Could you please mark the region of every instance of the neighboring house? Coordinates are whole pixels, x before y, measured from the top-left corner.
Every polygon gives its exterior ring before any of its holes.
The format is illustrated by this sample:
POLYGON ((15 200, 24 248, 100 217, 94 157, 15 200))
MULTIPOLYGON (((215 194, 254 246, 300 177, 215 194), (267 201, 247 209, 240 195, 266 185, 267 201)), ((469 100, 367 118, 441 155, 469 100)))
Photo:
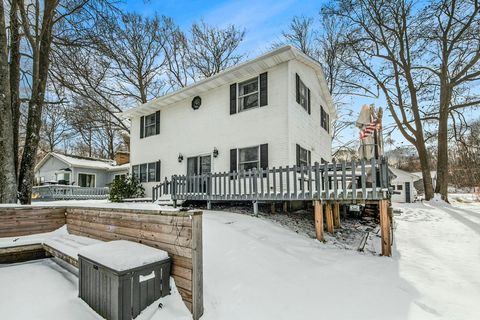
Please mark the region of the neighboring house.
POLYGON ((124 112, 124 117, 131 120, 130 145, 132 173, 144 183, 147 194, 151 193, 151 188, 164 178, 174 175, 237 171, 245 169, 313 164, 331 160, 331 142, 332 138, 331 121, 337 116, 320 64, 292 46, 283 46, 254 59, 230 68, 213 76, 124 112))
MULTIPOLYGON (((425 193, 423 181, 423 177, 422 172, 413 172, 411 173, 418 177, 418 179, 415 183, 415 187, 416 189, 420 194, 424 194, 425 193)), ((433 189, 435 189, 436 185, 437 176, 437 172, 435 171, 431 171, 432 183, 433 189)))
POLYGON ((392 201, 397 202, 408 202, 406 203, 414 202, 417 193, 414 184, 419 179, 415 174, 391 167, 390 170, 395 177, 391 177, 390 183, 393 189, 394 193, 392 196, 392 201))
POLYGON ((70 185, 85 187, 106 187, 115 179, 119 177, 124 176, 129 172, 130 168, 128 161, 128 153, 120 152, 116 154, 117 161, 104 159, 100 159, 61 154, 56 152, 50 152, 35 166, 35 185, 55 184, 70 185))

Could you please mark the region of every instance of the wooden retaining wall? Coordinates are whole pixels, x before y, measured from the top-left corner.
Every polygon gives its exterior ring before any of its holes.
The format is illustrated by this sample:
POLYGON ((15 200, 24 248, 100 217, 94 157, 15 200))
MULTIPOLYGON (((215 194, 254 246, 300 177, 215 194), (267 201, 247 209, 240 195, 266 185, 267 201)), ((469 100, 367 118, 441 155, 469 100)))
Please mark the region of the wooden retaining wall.
POLYGON ((196 320, 203 314, 203 273, 202 250, 202 211, 188 212, 161 212, 141 210, 100 208, 66 208, 67 226, 69 233, 107 241, 124 239, 138 242, 167 251, 172 258, 172 275, 179 291, 184 301, 196 320))
MULTIPOLYGON (((162 212, 158 210, 143 210, 100 208, 58 207, 46 207, 26 206, 24 207, 6 207, 0 208, 0 237, 12 237, 49 232, 57 229, 66 224, 69 233, 107 241, 124 239, 134 241, 167 251, 172 259, 172 275, 184 302, 192 313, 195 320, 200 318, 203 313, 203 272, 202 249, 202 211, 176 212, 162 212)), ((2 263, 8 263, 8 259, 22 250, 34 259, 45 256, 44 248, 39 243, 40 249, 33 245, 26 247, 5 248, 1 250, 7 255, 2 263)))
POLYGON ((65 207, 37 207, 27 206, 25 207, 4 207, 0 208, 0 237, 8 237, 21 236, 41 233, 54 231, 62 226, 66 223, 65 211, 65 207))

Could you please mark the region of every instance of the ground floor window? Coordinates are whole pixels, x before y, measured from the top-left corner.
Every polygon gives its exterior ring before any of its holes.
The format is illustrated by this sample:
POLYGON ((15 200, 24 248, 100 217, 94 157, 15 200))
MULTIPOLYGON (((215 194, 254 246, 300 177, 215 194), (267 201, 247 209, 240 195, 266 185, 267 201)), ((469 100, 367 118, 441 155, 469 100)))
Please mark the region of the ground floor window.
POLYGON ((156 161, 158 162, 145 163, 137 165, 132 166, 132 175, 135 180, 141 182, 141 183, 150 182, 159 182, 160 180, 160 161, 156 161))
POLYGON ((260 166, 259 146, 254 146, 256 147, 250 147, 246 148, 238 149, 239 154, 239 158, 238 169, 240 171, 247 170, 245 171, 251 170, 255 168, 257 169, 261 167, 260 166))
POLYGON ((114 176, 114 180, 116 181, 119 180, 124 179, 126 178, 126 174, 117 174, 114 176))
POLYGON ((78 186, 83 187, 95 187, 95 174, 79 173, 78 176, 78 186))
POLYGON ((297 144, 296 147, 296 162, 297 166, 310 166, 311 162, 311 151, 301 147, 301 146, 297 144))
POLYGON ((70 173, 66 172, 57 172, 59 173, 55 173, 56 180, 58 184, 67 185, 71 184, 70 183, 70 173))

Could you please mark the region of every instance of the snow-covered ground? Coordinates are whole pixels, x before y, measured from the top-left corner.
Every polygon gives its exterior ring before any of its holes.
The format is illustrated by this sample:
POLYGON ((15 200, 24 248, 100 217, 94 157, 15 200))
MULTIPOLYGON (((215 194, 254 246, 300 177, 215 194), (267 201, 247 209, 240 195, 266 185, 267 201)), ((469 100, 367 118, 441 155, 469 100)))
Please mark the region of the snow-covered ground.
MULTIPOLYGON (((395 222, 396 226, 394 256, 390 258, 373 256, 324 244, 288 229, 272 221, 234 213, 211 211, 204 211, 204 293, 205 313, 201 320, 234 319, 357 319, 480 319, 480 202, 458 202, 453 197, 453 206, 437 201, 411 204, 395 204, 395 222)), ((0 307, 2 319, 22 319, 29 318, 54 319, 59 311, 70 319, 85 319, 96 318, 91 310, 76 297, 75 276, 60 269, 53 262, 44 261, 0 267, 0 307), (42 303, 37 303, 40 296, 42 303)), ((142 314, 139 319, 189 319, 176 296, 161 300, 165 308, 158 310, 154 304, 142 314)))

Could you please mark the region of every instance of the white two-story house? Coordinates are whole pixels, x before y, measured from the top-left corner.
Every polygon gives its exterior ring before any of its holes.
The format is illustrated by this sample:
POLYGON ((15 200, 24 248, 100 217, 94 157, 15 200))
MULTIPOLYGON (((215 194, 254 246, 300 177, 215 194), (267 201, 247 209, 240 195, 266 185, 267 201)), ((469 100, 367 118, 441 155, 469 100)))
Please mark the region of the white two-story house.
POLYGON ((131 145, 130 149, 132 172, 144 185, 148 195, 152 188, 167 176, 169 180, 172 175, 238 171, 244 169, 274 167, 290 165, 305 165, 331 160, 331 122, 336 114, 321 67, 318 63, 292 46, 283 46, 249 61, 230 68, 215 75, 131 109, 122 114, 131 121, 131 145))

